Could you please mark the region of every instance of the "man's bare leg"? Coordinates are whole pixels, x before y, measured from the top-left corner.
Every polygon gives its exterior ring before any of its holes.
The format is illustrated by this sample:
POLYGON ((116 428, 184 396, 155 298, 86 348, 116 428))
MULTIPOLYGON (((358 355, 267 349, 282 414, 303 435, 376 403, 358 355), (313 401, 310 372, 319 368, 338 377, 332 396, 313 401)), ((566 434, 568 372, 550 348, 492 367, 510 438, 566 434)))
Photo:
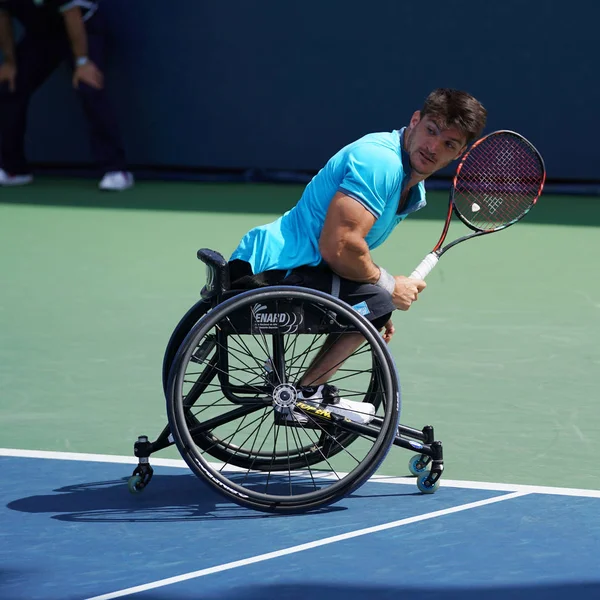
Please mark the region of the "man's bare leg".
POLYGON ((364 336, 359 333, 348 333, 340 335, 330 334, 307 370, 302 377, 300 381, 300 386, 317 386, 326 383, 337 371, 341 366, 360 346, 365 340, 364 336))

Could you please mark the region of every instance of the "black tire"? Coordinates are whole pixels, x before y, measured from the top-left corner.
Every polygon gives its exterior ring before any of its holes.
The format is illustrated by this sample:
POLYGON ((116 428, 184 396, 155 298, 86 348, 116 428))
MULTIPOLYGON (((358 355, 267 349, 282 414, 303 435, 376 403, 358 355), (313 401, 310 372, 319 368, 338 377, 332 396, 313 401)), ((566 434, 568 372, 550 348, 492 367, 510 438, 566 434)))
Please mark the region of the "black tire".
POLYGON ((204 300, 200 300, 189 309, 176 326, 167 344, 163 358, 162 373, 163 389, 166 394, 170 370, 174 359, 179 348, 186 337, 198 320, 208 312, 211 306, 210 302, 204 300))
MULTIPOLYGON (((396 436, 400 415, 400 389, 394 362, 383 339, 367 320, 341 301, 321 292, 294 287, 277 286, 243 293, 220 304, 194 325, 177 352, 171 368, 167 389, 167 408, 170 428, 180 453, 194 473, 233 501, 258 510, 270 512, 299 512, 319 508, 340 500, 367 480, 381 464, 396 436), (304 424, 281 423, 281 406, 275 406, 273 388, 287 390, 292 385, 288 380, 288 371, 292 372, 294 354, 289 351, 303 336, 284 331, 279 325, 268 334, 282 340, 285 356, 291 355, 290 365, 285 364, 284 383, 269 383, 267 375, 258 373, 261 359, 254 356, 262 348, 270 358, 267 335, 262 329, 235 329, 258 303, 263 306, 302 305, 304 311, 325 314, 344 329, 340 336, 350 331, 362 333, 370 368, 363 367, 339 378, 356 377, 355 399, 376 396, 377 414, 372 423, 360 427, 335 416, 326 418, 309 416, 302 410, 293 409, 309 421, 304 424), (193 357, 208 339, 229 329, 229 333, 214 345, 212 354, 200 365, 193 357), (241 353, 248 362, 238 369, 230 364, 241 353), (247 340, 236 350, 228 348, 236 338, 247 340), (234 388, 242 390, 231 399, 223 396, 234 388), (340 466, 349 463, 351 467, 347 473, 340 466), (217 458, 223 464, 215 465, 210 458, 217 458), (348 445, 358 439, 357 448, 348 445), (265 444, 273 445, 269 451, 264 450, 265 444), (250 383, 241 380, 248 375, 250 383)), ((303 350, 304 360, 311 354, 303 350)), ((359 354, 351 360, 361 361, 359 354)))

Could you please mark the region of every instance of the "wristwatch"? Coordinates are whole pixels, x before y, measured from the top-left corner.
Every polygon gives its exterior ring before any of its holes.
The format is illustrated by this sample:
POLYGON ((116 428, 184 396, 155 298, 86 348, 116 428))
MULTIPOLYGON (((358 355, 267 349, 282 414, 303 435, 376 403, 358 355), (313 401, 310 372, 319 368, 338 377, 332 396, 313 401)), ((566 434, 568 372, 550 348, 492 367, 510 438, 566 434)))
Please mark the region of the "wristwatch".
POLYGON ((78 67, 82 66, 88 63, 89 62, 89 58, 86 56, 80 56, 82 57, 77 57, 75 61, 75 65, 78 67))

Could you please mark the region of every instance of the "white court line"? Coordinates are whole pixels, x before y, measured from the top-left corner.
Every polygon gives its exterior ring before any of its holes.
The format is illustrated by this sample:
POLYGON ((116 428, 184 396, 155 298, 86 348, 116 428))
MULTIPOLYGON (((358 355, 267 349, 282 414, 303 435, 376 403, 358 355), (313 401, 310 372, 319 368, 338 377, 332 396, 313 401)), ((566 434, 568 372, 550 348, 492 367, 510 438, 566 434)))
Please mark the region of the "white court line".
POLYGON ((516 492, 428 513, 354 531, 259 555, 172 577, 94 597, 86 600, 109 600, 154 589, 213 574, 253 564, 323 546, 358 537, 431 519, 527 495, 529 492, 516 492))
MULTIPOLYGON (((553 495, 600 498, 600 490, 585 489, 501 483, 465 481, 442 478, 441 485, 445 487, 493 491, 518 492, 553 495)), ((137 464, 137 459, 132 456, 126 456, 95 454, 61 452, 0 448, 0 456, 30 458, 114 463, 127 464, 137 464)), ((380 475, 375 475, 369 480, 373 482, 393 484, 415 485, 415 479, 411 477, 395 477, 380 475)), ((152 465, 188 469, 186 463, 180 459, 151 458, 152 465)))
MULTIPOLYGON (((80 461, 128 464, 138 464, 138 459, 133 456, 127 456, 96 454, 31 450, 0 448, 0 456, 31 458, 80 461)), ((164 459, 152 457, 152 464, 171 467, 188 468, 185 462, 180 459, 164 459)))

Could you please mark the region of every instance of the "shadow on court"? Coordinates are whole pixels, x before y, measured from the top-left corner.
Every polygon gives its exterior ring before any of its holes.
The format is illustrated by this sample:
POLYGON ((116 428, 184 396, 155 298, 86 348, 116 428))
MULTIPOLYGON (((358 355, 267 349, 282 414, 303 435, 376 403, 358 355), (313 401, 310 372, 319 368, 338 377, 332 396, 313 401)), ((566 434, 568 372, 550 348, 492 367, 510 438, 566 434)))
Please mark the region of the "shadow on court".
MULTIPOLYGON (((399 586, 382 586, 304 585, 254 586, 248 584, 238 590, 227 592, 223 591, 217 595, 202 595, 202 600, 331 600, 337 598, 348 600, 396 600, 400 598, 417 598, 421 600, 563 600, 570 597, 593 598, 600 598, 600 583, 566 583, 557 585, 490 587, 469 587, 435 588, 426 585, 410 588, 399 586)), ((172 589, 164 588, 153 592, 145 592, 143 596, 144 600, 185 600, 193 596, 185 594, 179 595, 172 589)), ((424 577, 435 578, 435 573, 428 573, 424 577)))
MULTIPOLYGON (((16 204, 86 208, 101 208, 135 210, 201 212, 251 214, 259 213, 278 215, 290 209, 299 199, 304 188, 304 184, 248 183, 213 183, 182 181, 139 181, 134 188, 119 194, 101 192, 96 188, 96 179, 62 179, 50 177, 40 177, 32 185, 19 188, 5 188, 0 190, 0 204, 16 204)), ((584 196, 563 196, 544 194, 534 209, 524 219, 530 223, 595 226, 600 226, 600 198, 584 196)), ((447 211, 448 191, 433 191, 428 193, 428 207, 410 216, 410 220, 443 220, 447 211)))
MULTIPOLYGON (((190 474, 173 476, 155 475, 148 489, 138 494, 130 494, 127 490, 127 478, 78 484, 58 488, 51 494, 27 497, 10 502, 6 507, 15 511, 35 514, 50 513, 52 519, 73 522, 183 522, 209 520, 235 520, 288 518, 288 515, 274 515, 254 511, 234 505, 208 487, 195 476, 190 474)), ((330 513, 347 510, 340 506, 332 506, 313 513, 330 513)))

